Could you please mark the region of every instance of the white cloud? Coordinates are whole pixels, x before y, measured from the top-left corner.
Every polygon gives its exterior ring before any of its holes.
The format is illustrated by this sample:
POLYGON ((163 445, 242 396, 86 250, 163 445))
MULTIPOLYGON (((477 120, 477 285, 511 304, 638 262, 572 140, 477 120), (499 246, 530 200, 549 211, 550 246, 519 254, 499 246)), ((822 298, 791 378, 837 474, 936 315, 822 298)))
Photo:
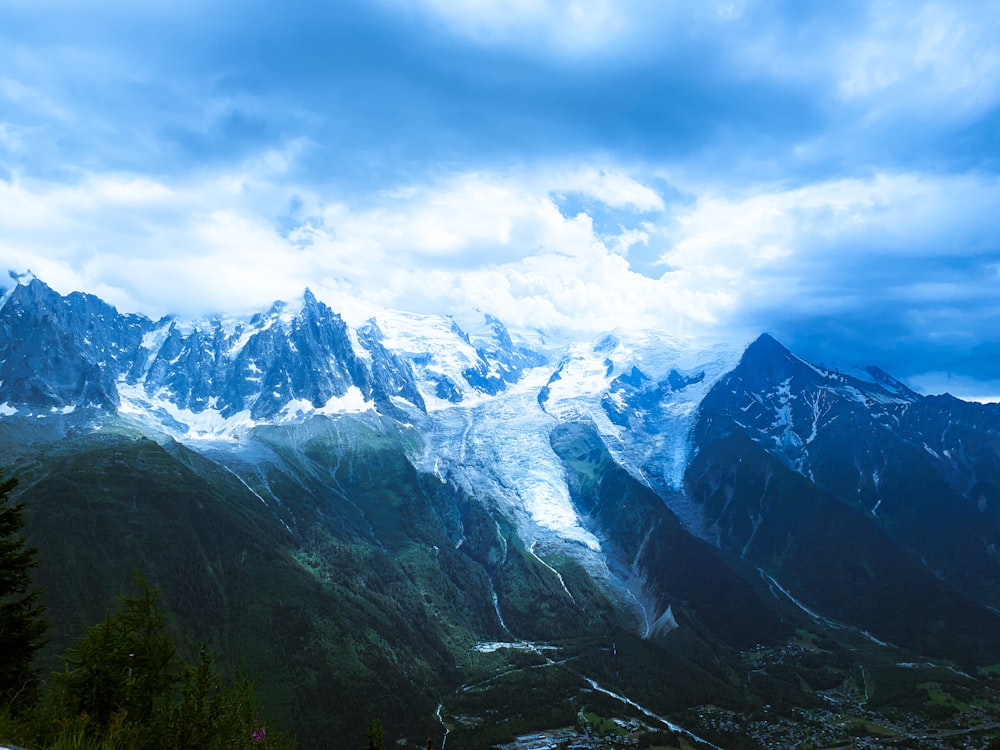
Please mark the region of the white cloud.
MULTIPOLYGON (((288 280, 305 278, 294 247, 282 241, 268 221, 253 210, 256 196, 246 196, 240 180, 215 177, 176 185, 132 175, 106 174, 87 176, 75 185, 16 180, 0 183, 0 222, 5 228, 0 240, 0 263, 15 270, 30 269, 59 291, 105 289, 110 301, 127 309, 158 315, 169 311, 204 312, 261 305, 279 295, 291 293, 288 280)), ((273 202, 282 192, 269 187, 273 202)))
POLYGON ((694 202, 668 209, 654 190, 623 169, 561 169, 557 165, 498 173, 468 172, 368 195, 341 195, 335 200, 284 182, 289 158, 276 155, 251 162, 235 173, 197 175, 173 182, 122 174, 90 175, 74 185, 18 181, 0 182, 0 264, 16 270, 30 269, 60 291, 97 290, 118 307, 157 316, 170 311, 188 315, 244 311, 298 295, 306 285, 346 314, 367 308, 346 299, 427 312, 465 312, 472 308, 494 313, 514 326, 551 328, 586 335, 617 327, 654 327, 713 339, 758 332, 769 310, 855 309, 869 293, 907 305, 942 305, 983 296, 959 278, 929 280, 907 270, 914 259, 984 254, 998 242, 993 209, 1000 199, 1000 184, 995 178, 886 174, 866 179, 838 180, 792 189, 768 186, 736 195, 696 185, 681 186, 694 202), (577 193, 602 204, 622 219, 618 234, 597 234, 590 215, 563 216, 554 196, 577 193), (666 246, 660 277, 638 273, 629 261, 632 250, 666 246), (894 288, 872 291, 866 273, 886 266, 894 288), (277 221, 293 205, 297 228, 281 232, 277 221))
POLYGON ((537 51, 551 50, 574 56, 599 49, 617 41, 632 28, 629 11, 643 4, 634 1, 592 0, 482 0, 472 3, 459 0, 397 0, 396 4, 413 7, 441 19, 451 31, 480 43, 521 46, 543 44, 537 51))
POLYGON ((5 99, 17 109, 57 120, 73 120, 71 113, 48 96, 41 89, 29 85, 17 79, 6 77, 0 77, 0 99, 5 99))
POLYGON ((324 223, 333 228, 338 236, 370 247, 376 244, 422 255, 449 256, 464 263, 476 265, 523 252, 523 243, 537 236, 549 234, 562 228, 554 226, 551 208, 540 196, 518 193, 515 185, 486 176, 468 173, 440 186, 385 193, 382 206, 362 212, 346 211, 342 205, 324 215, 324 223))
POLYGON ((747 0, 704 0, 698 3, 664 2, 660 0, 479 0, 473 3, 462 0, 381 0, 392 9, 404 9, 435 20, 452 34, 483 46, 513 49, 527 56, 549 58, 573 62, 603 60, 613 57, 632 59, 660 55, 674 46, 686 44, 695 39, 710 43, 720 30, 739 24, 747 9, 747 0))
POLYGON ((654 190, 622 171, 611 171, 593 168, 584 168, 563 173, 555 172, 546 176, 553 192, 582 192, 610 207, 642 212, 659 212, 666 209, 662 199, 654 190))
POLYGON ((996 42, 1000 29, 1000 4, 994 2, 967 4, 928 2, 922 4, 881 2, 874 5, 870 25, 855 36, 842 39, 836 59, 844 63, 837 92, 846 99, 866 99, 875 117, 889 109, 928 114, 949 119, 978 113, 995 104, 1000 96, 1000 54, 996 42))
POLYGON ((736 283, 774 274, 784 277, 805 265, 811 268, 818 262, 833 268, 850 266, 849 259, 910 259, 923 256, 944 257, 980 253, 998 241, 994 207, 1000 196, 1000 180, 992 177, 880 174, 868 179, 833 180, 790 189, 763 187, 747 194, 733 196, 707 192, 677 216, 677 226, 669 230, 672 246, 660 259, 667 267, 693 269, 736 283))
MULTIPOLYGON (((19 271, 29 268, 59 291, 96 290, 122 309, 158 316, 167 312, 196 315, 259 308, 274 299, 297 296, 305 285, 326 293, 334 307, 346 295, 389 306, 439 312, 476 308, 497 314, 516 325, 588 333, 618 326, 666 327, 680 330, 711 322, 719 309, 733 305, 730 293, 684 288, 683 273, 659 281, 632 271, 627 258, 629 247, 646 242, 654 227, 647 214, 664 208, 659 195, 641 182, 616 169, 518 171, 505 174, 459 173, 428 184, 326 202, 314 193, 282 183, 282 159, 260 159, 234 174, 202 175, 173 183, 125 174, 89 175, 74 185, 22 181, 0 182, 0 220, 6 228, 0 242, 0 263, 19 271), (571 191, 624 213, 621 234, 598 238, 589 215, 563 216, 552 195, 571 191), (275 224, 295 197, 299 226, 283 236, 275 224), (638 210, 648 217, 639 224, 632 220, 638 210)), ((365 308, 345 301, 352 310, 365 308)))

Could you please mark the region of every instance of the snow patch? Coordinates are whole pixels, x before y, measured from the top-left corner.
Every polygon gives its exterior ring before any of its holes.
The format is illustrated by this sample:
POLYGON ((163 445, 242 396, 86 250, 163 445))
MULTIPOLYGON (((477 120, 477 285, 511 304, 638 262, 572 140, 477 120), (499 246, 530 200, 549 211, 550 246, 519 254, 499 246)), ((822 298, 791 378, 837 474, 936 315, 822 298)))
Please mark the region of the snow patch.
POLYGON ((647 633, 647 637, 653 635, 660 635, 665 634, 679 627, 672 609, 672 605, 668 605, 663 614, 652 623, 647 633))
POLYGON ((358 386, 351 385, 343 396, 332 396, 322 407, 314 407, 312 403, 306 399, 292 399, 280 410, 277 422, 300 421, 307 416, 318 415, 333 416, 343 414, 356 414, 374 410, 375 406, 373 401, 366 400, 358 386))
POLYGON ((179 407, 167 398, 167 394, 161 392, 148 397, 141 385, 131 385, 119 380, 118 390, 121 401, 119 413, 133 417, 138 421, 150 424, 156 429, 175 436, 181 440, 201 441, 206 440, 218 440, 236 442, 258 423, 251 416, 248 409, 226 418, 217 409, 206 409, 198 413, 179 407))

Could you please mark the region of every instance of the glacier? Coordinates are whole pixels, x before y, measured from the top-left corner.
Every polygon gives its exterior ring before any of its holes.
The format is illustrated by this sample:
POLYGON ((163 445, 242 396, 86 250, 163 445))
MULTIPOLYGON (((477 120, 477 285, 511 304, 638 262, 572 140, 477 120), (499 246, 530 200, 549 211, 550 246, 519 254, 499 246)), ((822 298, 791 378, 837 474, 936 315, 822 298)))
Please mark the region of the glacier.
MULTIPOLYGON (((512 332, 489 314, 458 321, 450 317, 368 307, 369 318, 350 326, 307 289, 300 299, 277 303, 251 317, 185 321, 169 316, 156 321, 122 314, 91 295, 60 296, 33 277, 6 294, 0 313, 18 318, 9 325, 45 325, 54 312, 76 336, 75 358, 100 365, 105 384, 102 405, 142 429, 172 438, 226 466, 226 452, 239 453, 239 461, 251 460, 256 430, 272 426, 293 426, 314 419, 349 420, 372 416, 415 437, 406 441, 412 465, 489 503, 513 523, 522 542, 570 601, 576 601, 559 568, 561 559, 574 559, 613 597, 634 611, 645 634, 672 627, 670 609, 654 605, 639 577, 610 564, 601 541, 574 507, 564 466, 550 444, 550 433, 557 424, 577 421, 593 425, 615 459, 638 480, 657 491, 687 526, 698 528, 698 510, 684 499, 683 476, 692 451, 691 434, 700 402, 715 383, 739 361, 741 347, 704 347, 664 331, 610 332, 589 343, 542 338, 536 331, 512 332)), ((33 414, 67 413, 77 406, 70 388, 74 375, 53 366, 32 376, 59 384, 50 404, 30 404, 33 414)), ((0 419, 21 414, 25 405, 8 396, 0 409, 0 419)), ((30 348, 30 341, 9 344, 30 348)), ((78 397, 79 406, 95 403, 78 397)))

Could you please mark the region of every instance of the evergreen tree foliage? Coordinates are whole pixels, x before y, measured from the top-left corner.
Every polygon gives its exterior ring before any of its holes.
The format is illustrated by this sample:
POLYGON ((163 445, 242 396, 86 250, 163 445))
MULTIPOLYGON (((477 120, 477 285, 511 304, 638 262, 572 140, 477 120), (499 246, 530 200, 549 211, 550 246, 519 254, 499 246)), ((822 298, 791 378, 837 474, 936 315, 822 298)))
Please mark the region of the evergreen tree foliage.
POLYGON ((119 611, 106 617, 105 621, 89 628, 64 659, 67 669, 60 677, 62 699, 72 712, 86 715, 100 726, 108 726, 114 713, 120 713, 130 721, 145 725, 164 708, 159 703, 168 702, 181 679, 174 645, 164 626, 162 614, 157 604, 157 594, 138 573, 136 579, 140 594, 135 597, 122 597, 119 611))
POLYGON ((200 748, 207 750, 261 750, 292 747, 292 743, 277 732, 269 732, 259 717, 259 705, 253 683, 245 677, 228 685, 215 668, 212 656, 202 644, 197 647, 198 656, 192 664, 181 659, 167 631, 157 600, 159 594, 137 573, 138 596, 120 598, 120 607, 86 632, 64 657, 66 671, 57 675, 57 686, 49 721, 67 727, 53 742, 55 747, 67 734, 91 739, 96 749, 126 747, 135 749, 200 748))
POLYGON ((383 750, 383 740, 384 732, 380 721, 376 719, 370 721, 368 727, 366 734, 367 742, 363 750, 383 750))
POLYGON ((16 478, 5 479, 0 469, 0 706, 5 706, 15 711, 34 702, 40 683, 39 674, 33 665, 35 655, 45 642, 46 625, 43 619, 43 608, 39 600, 39 591, 31 589, 30 572, 37 564, 37 549, 29 546, 21 531, 24 525, 24 502, 12 503, 11 494, 17 484, 16 478))
POLYGON ((40 675, 32 666, 33 657, 43 643, 45 629, 37 592, 28 592, 29 572, 35 565, 35 552, 18 533, 23 526, 23 504, 10 504, 9 496, 17 481, 0 477, 0 635, 0 745, 9 742, 53 750, 262 750, 292 750, 296 743, 279 732, 268 729, 262 720, 254 683, 247 676, 230 682, 219 673, 207 648, 197 644, 194 663, 182 660, 168 632, 158 602, 158 592, 136 573, 137 596, 120 597, 120 607, 88 630, 64 655, 65 671, 54 675, 55 684, 42 699, 40 675))
POLYGON ((222 677, 215 668, 212 656, 204 646, 199 646, 198 661, 194 664, 182 663, 181 678, 182 696, 172 707, 169 722, 175 745, 180 748, 192 747, 214 749, 251 747, 256 748, 280 748, 291 747, 291 743, 273 731, 269 734, 266 726, 259 716, 259 705, 253 681, 244 676, 225 689, 221 689, 222 677))

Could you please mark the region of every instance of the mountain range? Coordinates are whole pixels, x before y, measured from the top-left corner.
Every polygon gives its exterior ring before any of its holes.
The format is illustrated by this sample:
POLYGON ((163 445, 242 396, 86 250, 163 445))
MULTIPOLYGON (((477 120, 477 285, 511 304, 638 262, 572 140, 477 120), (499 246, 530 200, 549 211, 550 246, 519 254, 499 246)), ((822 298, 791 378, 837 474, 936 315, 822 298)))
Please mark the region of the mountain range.
POLYGON ((379 718, 392 738, 418 747, 430 735, 453 747, 487 747, 539 729, 578 725, 589 714, 630 717, 696 746, 755 747, 753 735, 785 721, 808 733, 807 715, 847 704, 919 721, 994 710, 1000 659, 1000 406, 919 394, 877 367, 835 369, 803 361, 766 333, 748 345, 701 347, 662 331, 615 331, 588 342, 558 342, 510 331, 494 316, 468 321, 385 310, 354 328, 310 292, 248 318, 189 321, 121 313, 92 294, 58 294, 35 277, 18 275, 0 302, 0 464, 19 479, 54 637, 48 658, 110 607, 137 567, 159 588, 173 628, 209 643, 229 669, 257 673, 263 698, 305 748, 359 743, 367 718, 379 718))

